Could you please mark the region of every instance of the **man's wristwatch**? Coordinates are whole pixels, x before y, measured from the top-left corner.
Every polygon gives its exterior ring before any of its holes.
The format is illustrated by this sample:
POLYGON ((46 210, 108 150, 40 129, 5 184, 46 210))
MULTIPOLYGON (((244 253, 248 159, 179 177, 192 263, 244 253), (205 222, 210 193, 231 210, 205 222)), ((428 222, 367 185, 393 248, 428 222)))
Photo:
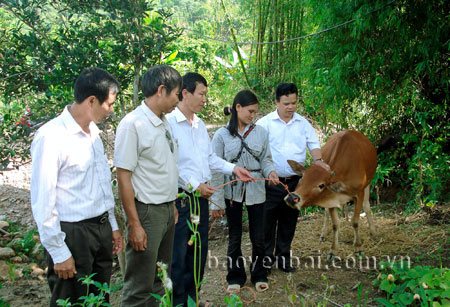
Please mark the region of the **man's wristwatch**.
POLYGON ((315 159, 315 161, 320 161, 324 162, 325 161, 321 158, 317 158, 319 159, 315 159))

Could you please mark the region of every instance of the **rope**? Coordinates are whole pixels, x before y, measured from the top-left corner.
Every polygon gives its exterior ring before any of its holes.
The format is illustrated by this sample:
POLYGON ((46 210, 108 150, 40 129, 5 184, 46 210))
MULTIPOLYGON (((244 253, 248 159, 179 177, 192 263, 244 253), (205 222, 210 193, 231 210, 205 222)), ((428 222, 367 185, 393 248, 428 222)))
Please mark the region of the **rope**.
MULTIPOLYGON (((221 277, 223 290, 227 293, 230 293, 235 294, 239 297, 242 302, 249 305, 250 304, 255 302, 257 297, 255 290, 254 291, 251 287, 245 286, 241 287, 239 292, 229 291, 228 290, 225 286, 225 280, 223 275, 219 268, 218 269, 219 273, 220 277, 221 277), (237 295, 244 289, 248 289, 251 293, 253 295, 253 299, 249 300, 250 301, 244 300, 241 296, 237 295)), ((235 179, 228 182, 218 186, 214 189, 219 189, 224 187, 225 186, 234 182, 240 181, 244 181, 240 179, 235 179)), ((210 234, 218 218, 214 218, 214 220, 209 230, 208 235, 210 234)), ((287 192, 290 193, 290 192, 287 185, 281 182, 280 183, 287 192)), ((262 180, 269 181, 272 179, 266 178, 253 178, 256 180, 262 180)), ((217 204, 210 200, 208 200, 212 203, 217 207, 220 208, 217 204)))
MULTIPOLYGON (((215 189, 219 189, 225 186, 234 182, 240 181, 244 181, 240 179, 235 179, 223 184, 216 187, 215 188, 215 189)), ((285 190, 289 193, 291 193, 290 192, 287 185, 281 182, 278 184, 281 184, 285 190)), ((262 180, 269 181, 272 179, 266 178, 253 178, 256 180, 262 180)))

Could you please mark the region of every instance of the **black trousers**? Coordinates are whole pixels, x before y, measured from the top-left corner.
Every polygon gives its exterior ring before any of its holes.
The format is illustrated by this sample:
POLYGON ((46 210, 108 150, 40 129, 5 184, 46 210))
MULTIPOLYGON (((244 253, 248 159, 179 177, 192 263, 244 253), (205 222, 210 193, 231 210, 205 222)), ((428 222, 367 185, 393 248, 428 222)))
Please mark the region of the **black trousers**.
MULTIPOLYGON (((243 203, 225 199, 226 205, 226 213, 229 231, 229 239, 227 255, 227 261, 228 269, 227 280, 229 284, 238 284, 242 287, 245 283, 247 278, 244 264, 248 265, 249 261, 244 261, 241 250, 242 228, 242 219, 243 203)), ((252 260, 249 267, 250 267, 251 280, 253 284, 260 282, 267 282, 267 270, 263 267, 264 251, 264 227, 263 222, 264 208, 264 204, 255 204, 250 206, 246 206, 248 214, 250 238, 252 245, 252 260)))
MULTIPOLYGON (((281 268, 291 266, 290 251, 292 242, 295 232, 299 211, 290 207, 285 203, 284 198, 287 194, 287 192, 282 185, 273 186, 266 184, 266 202, 264 205, 264 222, 265 244, 265 253, 267 261, 270 257, 271 260, 265 263, 266 268, 276 261, 278 262, 278 267, 281 268)), ((298 182, 298 177, 286 182, 290 191, 294 190, 298 182)))
MULTIPOLYGON (((92 278, 95 281, 109 284, 112 270, 112 229, 108 220, 102 224, 91 222, 76 222, 72 223, 66 222, 61 222, 61 229, 66 235, 65 242, 70 250, 75 261, 75 265, 77 273, 74 277, 66 280, 59 278, 54 271, 54 263, 48 254, 48 270, 47 277, 51 292, 51 297, 50 306, 57 306, 56 300, 69 298, 72 304, 76 303, 79 297, 86 295, 87 291, 86 285, 83 285, 79 279, 91 274, 96 273, 92 278)), ((99 291, 94 285, 89 286, 89 292, 98 295, 99 291)), ((109 296, 106 300, 109 301, 109 296)))

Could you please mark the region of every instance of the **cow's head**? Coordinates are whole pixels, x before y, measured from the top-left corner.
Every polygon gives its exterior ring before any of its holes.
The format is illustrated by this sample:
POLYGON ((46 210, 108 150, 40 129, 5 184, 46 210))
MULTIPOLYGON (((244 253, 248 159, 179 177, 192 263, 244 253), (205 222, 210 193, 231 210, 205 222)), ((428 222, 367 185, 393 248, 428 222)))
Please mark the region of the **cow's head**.
POLYGON ((346 185, 342 182, 333 182, 334 171, 329 171, 322 167, 315 164, 311 165, 307 170, 304 166, 297 162, 292 160, 287 160, 288 163, 296 174, 300 175, 300 179, 294 191, 287 195, 284 199, 288 206, 299 209, 319 203, 324 198, 333 193, 341 193, 346 191, 346 185))

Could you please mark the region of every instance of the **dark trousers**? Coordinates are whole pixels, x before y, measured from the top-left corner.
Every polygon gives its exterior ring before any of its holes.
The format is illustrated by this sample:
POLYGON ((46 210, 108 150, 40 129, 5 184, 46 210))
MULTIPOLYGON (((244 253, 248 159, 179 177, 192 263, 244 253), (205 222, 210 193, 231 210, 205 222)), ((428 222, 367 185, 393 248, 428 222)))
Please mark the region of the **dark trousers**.
MULTIPOLYGON (((47 276, 51 294, 50 306, 57 306, 56 302, 59 298, 64 300, 69 298, 72 304, 76 303, 79 297, 86 296, 87 290, 86 285, 83 285, 79 279, 91 274, 96 273, 92 278, 95 281, 109 284, 112 270, 112 229, 108 220, 102 224, 90 222, 76 222, 72 223, 66 222, 61 222, 61 229, 66 235, 65 242, 71 252, 74 259, 77 273, 74 277, 66 280, 59 278, 54 271, 54 264, 49 254, 48 257, 48 271, 47 276)), ((89 286, 89 292, 98 295, 99 291, 94 285, 89 286)), ((106 300, 109 301, 109 296, 106 300)))
MULTIPOLYGON (((266 184, 266 202, 264 205, 265 253, 267 260, 272 259, 264 265, 272 265, 274 261, 278 261, 278 267, 284 267, 291 266, 290 255, 290 250, 295 231, 299 210, 291 208, 285 203, 284 198, 287 194, 287 192, 282 185, 273 186, 266 184)), ((294 190, 298 182, 298 178, 286 182, 290 191, 294 190)))
MULTIPOLYGON (((196 296, 194 274, 194 254, 195 250, 194 245, 188 247, 188 242, 192 234, 186 221, 190 219, 190 210, 188 198, 176 200, 176 206, 179 214, 178 218, 178 222, 175 226, 175 234, 172 261, 172 265, 171 278, 173 282, 173 306, 177 306, 180 304, 187 305, 188 295, 196 302, 196 296)), ((200 247, 200 242, 197 242, 197 258, 195 264, 195 269, 197 273, 200 266, 200 281, 203 279, 204 271, 207 258, 208 246, 209 214, 208 201, 209 200, 199 197, 200 207, 200 221, 198 228, 201 240, 201 250, 200 247)), ((194 206, 193 198, 191 193, 186 193, 191 200, 192 206, 194 206)))
MULTIPOLYGON (((242 287, 246 281, 245 261, 242 255, 241 247, 242 231, 242 219, 243 203, 231 201, 226 198, 226 213, 229 231, 229 239, 227 255, 228 265, 228 269, 227 280, 229 284, 238 284, 242 287)), ((253 284, 260 282, 267 282, 267 270, 263 267, 264 251, 264 226, 263 222, 264 210, 264 204, 255 204, 250 206, 246 206, 248 213, 250 239, 252 244, 252 259, 250 268, 251 280, 253 284)))

